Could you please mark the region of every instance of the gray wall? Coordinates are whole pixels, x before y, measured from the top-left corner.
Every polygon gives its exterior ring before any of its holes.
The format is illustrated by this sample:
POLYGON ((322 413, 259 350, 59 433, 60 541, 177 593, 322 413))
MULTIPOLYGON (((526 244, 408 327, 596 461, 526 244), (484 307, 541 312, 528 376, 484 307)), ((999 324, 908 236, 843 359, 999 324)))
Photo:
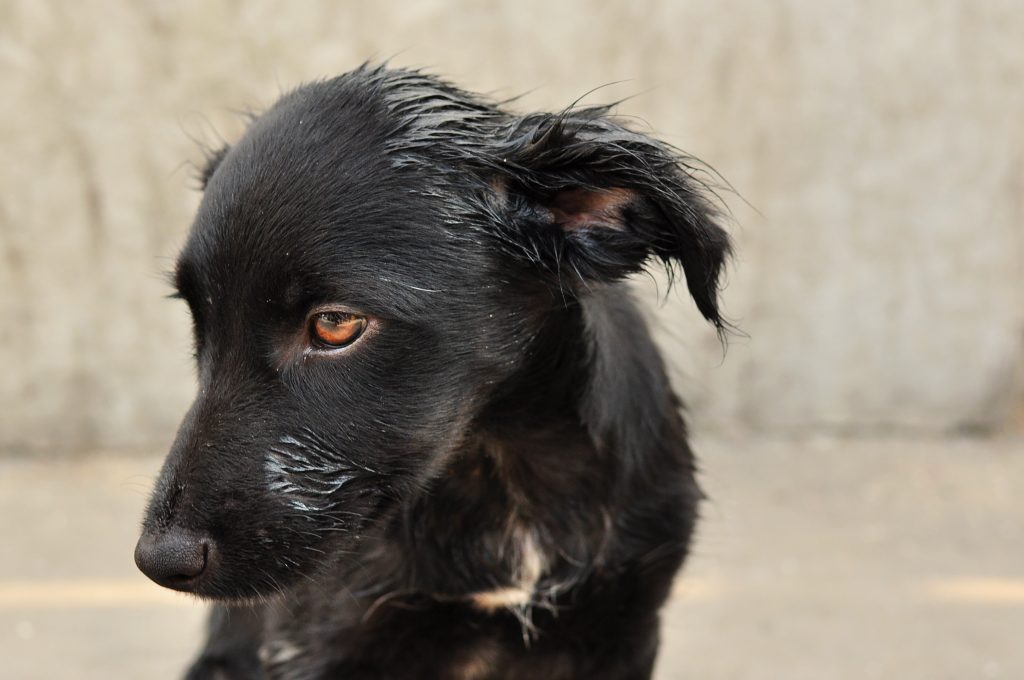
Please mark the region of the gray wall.
MULTIPOLYGON (((161 297, 169 291, 161 277, 181 243, 197 200, 186 163, 201 158, 193 138, 211 144, 240 134, 239 108, 265 106, 280 92, 304 80, 336 74, 370 58, 430 67, 467 87, 506 96, 528 91, 521 108, 559 108, 595 86, 623 80, 590 96, 593 103, 636 94, 620 111, 717 167, 755 209, 732 197, 739 251, 726 295, 728 313, 750 337, 735 339, 726 355, 678 291, 654 312, 700 426, 791 432, 909 430, 926 434, 1001 426, 1019 406, 1024 355, 1024 7, 1018 3, 920 0, 900 3, 793 0, 786 2, 483 2, 351 3, 30 1, 0 4, 0 149, 0 447, 9 449, 159 446, 167 442, 194 389, 184 306, 161 297)), ((643 281, 643 296, 656 301, 653 284, 643 281)))

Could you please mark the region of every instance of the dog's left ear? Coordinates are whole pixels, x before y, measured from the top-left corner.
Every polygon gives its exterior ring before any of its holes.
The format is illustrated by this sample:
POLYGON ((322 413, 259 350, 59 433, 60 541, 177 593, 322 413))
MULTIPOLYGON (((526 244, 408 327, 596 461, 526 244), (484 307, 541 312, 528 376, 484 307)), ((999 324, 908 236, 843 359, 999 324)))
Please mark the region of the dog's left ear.
POLYGON ((617 280, 642 268, 650 257, 661 259, 671 273, 676 265, 683 269, 690 293, 703 316, 720 328, 723 324, 718 305, 719 278, 730 249, 729 237, 717 223, 717 213, 705 196, 706 186, 693 178, 700 167, 673 149, 645 135, 630 130, 610 119, 606 107, 555 114, 534 114, 517 120, 495 155, 492 169, 498 172, 502 239, 518 252, 555 273, 559 285, 581 290, 590 282, 617 280))

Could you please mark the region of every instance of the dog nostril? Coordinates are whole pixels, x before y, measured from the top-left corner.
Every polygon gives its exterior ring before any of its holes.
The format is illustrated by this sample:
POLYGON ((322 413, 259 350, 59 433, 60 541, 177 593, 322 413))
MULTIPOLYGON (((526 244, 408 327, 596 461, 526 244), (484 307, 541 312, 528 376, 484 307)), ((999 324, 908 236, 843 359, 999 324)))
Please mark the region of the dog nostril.
POLYGON ((194 589, 199 578, 207 569, 211 547, 211 541, 204 537, 200 537, 186 531, 172 528, 157 534, 144 533, 137 544, 135 552, 135 561, 140 570, 155 582, 166 587, 186 592, 194 589))

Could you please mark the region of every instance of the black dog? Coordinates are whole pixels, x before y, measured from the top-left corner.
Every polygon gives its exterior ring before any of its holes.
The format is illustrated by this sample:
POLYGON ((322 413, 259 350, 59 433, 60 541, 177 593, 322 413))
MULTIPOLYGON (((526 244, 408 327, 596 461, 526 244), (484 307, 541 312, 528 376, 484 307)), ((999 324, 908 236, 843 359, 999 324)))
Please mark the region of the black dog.
POLYGON ((401 678, 637 679, 650 676, 658 642, 658 612, 686 553, 700 497, 686 431, 658 354, 621 280, 654 258, 681 268, 696 306, 720 329, 717 282, 729 245, 687 157, 610 119, 606 107, 519 116, 420 72, 365 67, 338 78, 300 87, 254 120, 240 142, 213 155, 203 175, 205 195, 175 273, 177 289, 192 311, 200 388, 159 477, 136 552, 137 565, 157 583, 217 601, 207 647, 190 672, 190 678, 394 679, 401 678))

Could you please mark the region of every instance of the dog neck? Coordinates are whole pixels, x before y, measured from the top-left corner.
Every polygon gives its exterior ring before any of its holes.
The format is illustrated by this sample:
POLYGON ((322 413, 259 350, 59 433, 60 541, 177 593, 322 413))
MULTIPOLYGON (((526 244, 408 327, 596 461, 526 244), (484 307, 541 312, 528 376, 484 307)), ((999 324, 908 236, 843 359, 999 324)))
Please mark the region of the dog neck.
POLYGON ((407 507, 399 519, 397 535, 408 571, 404 579, 408 589, 448 600, 463 600, 482 610, 510 609, 527 621, 531 608, 550 606, 579 583, 630 558, 629 551, 614 535, 627 521, 631 510, 621 506, 638 479, 667 474, 668 483, 683 483, 672 471, 690 465, 683 427, 660 362, 640 317, 624 292, 612 291, 552 316, 537 337, 530 361, 507 383, 499 387, 467 438, 428 491, 407 507))

